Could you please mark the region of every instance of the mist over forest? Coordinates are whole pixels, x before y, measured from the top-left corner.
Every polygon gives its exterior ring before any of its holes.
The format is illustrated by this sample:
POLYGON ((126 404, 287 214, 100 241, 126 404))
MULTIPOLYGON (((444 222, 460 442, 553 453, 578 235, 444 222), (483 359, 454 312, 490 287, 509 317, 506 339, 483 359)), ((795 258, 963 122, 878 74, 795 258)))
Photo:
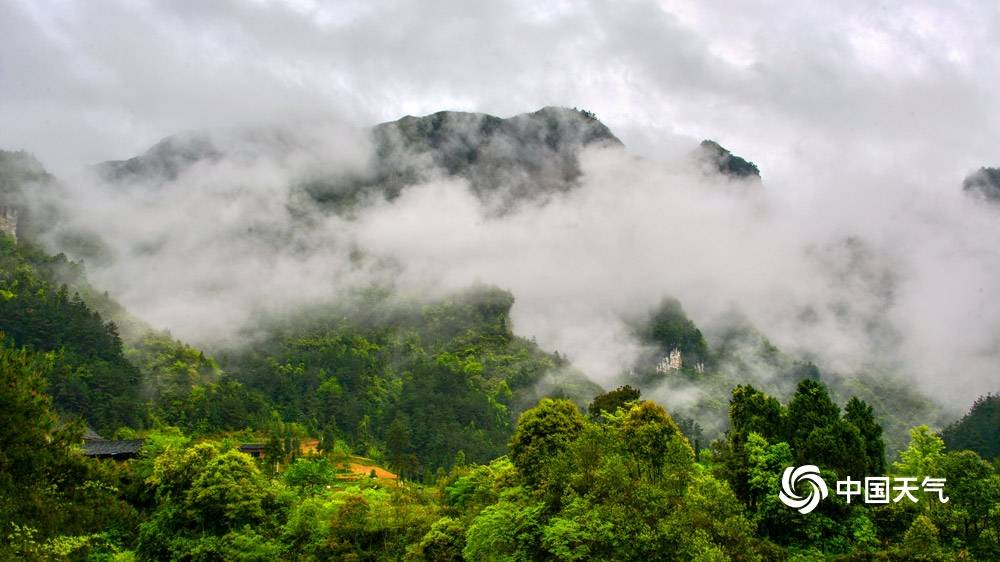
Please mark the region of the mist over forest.
MULTIPOLYGON (((600 122, 567 109, 546 108, 541 114, 519 115, 509 132, 490 129, 491 116, 446 112, 419 119, 410 117, 368 131, 329 124, 315 129, 259 127, 185 133, 169 137, 132 159, 98 164, 72 180, 25 192, 31 203, 60 217, 40 234, 52 249, 88 263, 88 275, 139 317, 191 343, 211 347, 238 341, 253 329, 259 314, 284 314, 304 306, 350 300, 350 292, 369 286, 388 286, 412 298, 436 298, 481 282, 513 292, 512 322, 516 332, 564 354, 599 384, 612 388, 644 350, 627 321, 674 297, 709 335, 725 332, 735 316, 758 330, 780 348, 848 376, 869 371, 892 374, 904 385, 931 395, 956 412, 993 387, 1000 344, 990 286, 1000 258, 988 248, 999 227, 994 208, 964 194, 957 180, 939 197, 907 185, 851 186, 796 202, 756 173, 745 177, 717 171, 714 156, 693 139, 687 147, 651 157, 634 154, 600 122), (404 137, 406 124, 424 123, 416 141, 404 137), (955 384, 939 385, 943 372, 955 384)), ((747 374, 765 381, 772 375, 760 368, 747 374)))

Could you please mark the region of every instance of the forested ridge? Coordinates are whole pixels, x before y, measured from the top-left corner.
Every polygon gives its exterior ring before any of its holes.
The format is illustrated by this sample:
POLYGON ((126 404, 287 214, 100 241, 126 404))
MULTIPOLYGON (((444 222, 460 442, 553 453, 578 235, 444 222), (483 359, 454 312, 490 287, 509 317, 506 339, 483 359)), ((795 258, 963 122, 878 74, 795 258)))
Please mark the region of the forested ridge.
MULTIPOLYGON (((939 436, 925 426, 915 427, 898 458, 886 458, 882 426, 871 405, 855 397, 838 406, 813 366, 794 367, 789 376, 812 373, 799 381, 786 404, 747 384, 730 387, 726 432, 707 444, 695 419, 677 418, 629 386, 603 394, 562 359, 510 333, 511 294, 482 286, 435 303, 395 301, 376 291, 368 295, 363 317, 346 310, 314 310, 274 321, 270 336, 248 350, 230 351, 215 359, 129 318, 106 296, 91 289, 78 265, 4 236, 0 357, 4 382, 0 408, 7 428, 0 452, 2 554, 11 559, 360 560, 819 560, 901 560, 994 559, 1000 555, 1000 495, 993 395, 984 398, 939 436), (815 512, 802 516, 776 499, 783 467, 817 463, 829 482, 848 475, 942 476, 948 479, 949 503, 848 504, 834 494, 815 512), (84 457, 80 443, 88 426, 111 436, 144 439, 139 457, 122 462, 84 457), (534 386, 549 371, 564 372, 567 398, 539 399, 534 386), (128 326, 128 337, 88 306, 80 292, 128 326), (357 475, 348 468, 362 462, 383 465, 395 473, 357 475), (265 456, 255 460, 238 449, 251 441, 264 444, 265 456)), ((676 302, 669 301, 639 327, 646 337, 682 348, 710 365, 716 356, 676 302)), ((690 370, 691 381, 707 375, 690 370)))
MULTIPOLYGON (((207 349, 142 321, 88 279, 84 264, 46 250, 52 241, 38 235, 61 218, 51 206, 35 205, 19 215, 18 239, 0 231, 0 442, 0 560, 406 560, 410 561, 657 560, 1000 560, 1000 402, 995 394, 981 397, 957 420, 883 364, 858 372, 836 372, 812 357, 779 349, 761 329, 738 315, 714 333, 703 332, 675 297, 622 319, 639 351, 623 366, 614 388, 601 388, 564 355, 517 334, 511 320, 515 294, 483 283, 428 296, 373 282, 333 299, 258 313, 234 340, 207 349), (947 504, 919 491, 917 502, 851 503, 833 491, 837 479, 867 477, 946 478, 947 504), (831 491, 814 512, 802 514, 778 500, 783 471, 815 464, 831 491)), ((582 172, 577 154, 586 145, 620 146, 620 142, 592 113, 556 107, 508 119, 449 111, 374 127, 378 159, 368 175, 306 177, 296 186, 333 214, 351 215, 373 190, 390 200, 424 178, 427 168, 399 155, 417 155, 464 182, 490 208, 490 220, 577 187, 582 172)), ((173 181, 205 162, 225 158, 210 134, 167 138, 145 154, 96 168, 121 190, 173 181)), ((0 152, 0 201, 25 209, 26 189, 53 189, 56 180, 27 154, 0 152)), ((721 174, 743 191, 761 185, 758 166, 707 140, 695 152, 708 174, 721 174)), ((68 229, 64 246, 103 260, 102 242, 68 229)), ((287 147, 288 137, 258 130, 253 142, 287 147)), ((253 243, 275 240, 246 230, 253 243)), ((849 239, 842 245, 856 253, 862 244, 849 239)))

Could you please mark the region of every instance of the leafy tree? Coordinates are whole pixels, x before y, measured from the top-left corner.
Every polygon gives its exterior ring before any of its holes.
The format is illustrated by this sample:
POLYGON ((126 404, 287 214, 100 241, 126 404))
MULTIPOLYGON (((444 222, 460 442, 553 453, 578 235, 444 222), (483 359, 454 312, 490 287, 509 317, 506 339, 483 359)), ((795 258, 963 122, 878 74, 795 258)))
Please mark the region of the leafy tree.
POLYGON ((507 457, 501 457, 486 465, 478 465, 470 467, 460 467, 454 470, 451 478, 444 482, 442 486, 446 504, 456 509, 471 512, 478 512, 484 507, 496 502, 499 498, 499 488, 512 487, 516 479, 517 472, 513 465, 507 457))
POLYGON ((669 465, 674 476, 687 471, 693 463, 693 450, 674 421, 662 407, 651 401, 643 401, 632 407, 624 418, 622 429, 622 435, 624 448, 636 462, 640 472, 645 472, 647 476, 653 479, 661 478, 665 467, 669 465))
MULTIPOLYGON (((156 459, 154 471, 147 481, 155 488, 156 506, 149 520, 140 525, 137 551, 142 557, 156 559, 198 557, 219 558, 238 534, 247 534, 250 527, 257 532, 268 532, 276 527, 286 508, 273 486, 263 475, 249 456, 234 450, 222 452, 212 443, 203 443, 184 450, 168 449, 156 459)), ((269 552, 279 548, 268 546, 265 550, 269 552)))
POLYGON ((884 473, 885 469, 885 446, 882 436, 882 427, 876 420, 872 407, 856 397, 852 397, 845 406, 844 420, 857 428, 864 444, 865 469, 863 474, 876 475, 884 473))
POLYGON ((804 442, 800 444, 797 450, 798 458, 834 470, 840 477, 868 475, 867 454, 864 441, 857 427, 849 422, 842 420, 836 420, 831 424, 813 429, 804 442))
MULTIPOLYGON (((648 400, 604 416, 602 420, 582 420, 582 426, 555 448, 545 465, 544 478, 529 478, 518 468, 516 481, 506 483, 495 503, 480 511, 467 529, 466 559, 534 560, 539 559, 590 560, 632 560, 661 559, 666 555, 678 559, 724 559, 738 557, 750 560, 759 559, 757 547, 748 540, 754 529, 729 487, 695 466, 691 447, 664 409, 648 400)), ((459 498, 469 497, 465 490, 482 488, 460 478, 448 491, 459 498)), ((522 424, 536 414, 555 415, 553 404, 544 403, 522 415, 522 424)))
POLYGON ((82 439, 82 431, 79 425, 63 425, 52 409, 50 397, 45 392, 45 374, 53 368, 53 354, 40 356, 23 349, 15 349, 0 332, 0 374, 2 381, 0 388, 0 421, 7 430, 0 433, 0 476, 3 480, 3 489, 14 492, 21 483, 33 482, 38 477, 45 477, 52 469, 69 460, 68 449, 82 439))
POLYGON ((931 495, 925 499, 933 509, 929 509, 929 515, 940 531, 942 542, 948 543, 953 542, 968 545, 978 559, 996 559, 1000 552, 1000 476, 990 463, 971 451, 959 451, 946 453, 938 462, 939 477, 946 478, 945 491, 949 502, 941 504, 936 496, 931 495))
POLYGON ((925 477, 937 477, 940 470, 940 464, 944 456, 944 443, 941 438, 933 433, 928 426, 922 425, 910 429, 911 440, 909 446, 899 454, 899 460, 893 464, 893 470, 898 473, 917 478, 921 480, 925 477))
POLYGON ((282 474, 282 480, 291 487, 308 494, 313 494, 336 482, 336 471, 327 458, 310 459, 306 458, 298 458, 287 467, 282 474))
POLYGON ((614 390, 600 394, 594 398, 588 407, 588 412, 592 417, 599 418, 602 412, 607 412, 612 413, 621 408, 625 408, 632 402, 637 401, 640 397, 640 391, 628 385, 618 387, 614 390))
POLYGON ((431 528, 415 546, 408 550, 406 560, 410 561, 463 562, 463 551, 466 545, 465 536, 465 529, 461 521, 446 516, 434 522, 431 528))
POLYGON ((386 435, 387 461, 403 476, 414 476, 420 468, 419 461, 414 453, 410 428, 404 414, 396 417, 390 425, 386 435))
POLYGON ((264 524, 267 520, 267 511, 274 499, 268 483, 250 457, 233 449, 209 460, 193 480, 182 505, 193 515, 196 523, 206 530, 225 531, 239 529, 248 525, 254 527, 264 524))
POLYGON ((271 466, 282 463, 286 459, 287 451, 282 441, 277 434, 271 433, 268 438, 263 450, 263 456, 271 466))
POLYGON ((682 432, 694 449, 695 456, 697 457, 705 438, 704 431, 701 425, 692 418, 678 415, 673 418, 682 432))
POLYGON ((919 515, 914 520, 912 524, 905 534, 902 546, 902 551, 910 560, 923 561, 932 561, 943 560, 947 559, 942 551, 939 539, 939 530, 927 516, 919 515))
POLYGON ((782 440, 785 433, 785 410, 777 399, 773 398, 749 385, 738 385, 733 389, 729 407, 730 430, 726 434, 725 438, 716 442, 712 446, 715 458, 718 462, 717 474, 728 481, 737 495, 751 506, 756 502, 749 486, 748 457, 745 447, 750 434, 755 433, 767 439, 782 440))
POLYGON ((774 498, 775 490, 780 488, 779 479, 782 470, 793 463, 792 452, 787 443, 782 442, 772 445, 763 436, 752 432, 747 438, 746 447, 748 462, 748 484, 747 505, 755 511, 762 531, 768 536, 780 539, 789 529, 793 513, 780 508, 774 498))
POLYGON ((562 451, 566 450, 584 427, 584 420, 575 404, 567 400, 542 399, 536 407, 526 411, 521 415, 510 443, 510 455, 513 463, 529 483, 537 484, 542 480, 547 464, 562 451))
POLYGON ((786 416, 783 408, 778 400, 769 396, 750 385, 738 385, 733 389, 729 409, 729 415, 732 431, 736 434, 744 437, 750 433, 754 432, 771 439, 783 436, 786 416))
POLYGON ((490 506, 483 510, 468 528, 466 535, 466 545, 463 551, 464 558, 470 562, 485 561, 526 562, 542 558, 542 517, 545 507, 542 503, 525 503, 506 500, 490 506))
POLYGON ((796 454, 796 459, 799 464, 808 464, 809 459, 806 455, 807 450, 804 446, 815 429, 834 425, 840 419, 840 409, 831 399, 825 386, 817 381, 807 379, 799 382, 795 392, 789 402, 787 410, 787 437, 789 442, 796 454))

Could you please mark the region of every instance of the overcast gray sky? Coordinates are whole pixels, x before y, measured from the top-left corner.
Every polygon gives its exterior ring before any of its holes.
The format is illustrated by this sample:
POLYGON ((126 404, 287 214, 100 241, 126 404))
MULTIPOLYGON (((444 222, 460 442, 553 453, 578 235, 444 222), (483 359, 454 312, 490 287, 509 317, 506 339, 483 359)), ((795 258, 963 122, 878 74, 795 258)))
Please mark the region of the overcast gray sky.
POLYGON ((981 164, 1000 164, 1000 117, 995 100, 1000 79, 1000 5, 995 2, 876 2, 865 0, 831 2, 717 1, 516 2, 420 1, 360 2, 276 1, 3 1, 0 7, 0 147, 29 149, 58 172, 99 160, 128 157, 178 130, 261 121, 337 117, 365 123, 446 109, 483 111, 505 116, 549 105, 581 106, 592 110, 628 143, 638 149, 668 134, 713 138, 760 163, 766 178, 788 180, 804 170, 837 171, 841 176, 907 173, 907 180, 943 187, 981 164))

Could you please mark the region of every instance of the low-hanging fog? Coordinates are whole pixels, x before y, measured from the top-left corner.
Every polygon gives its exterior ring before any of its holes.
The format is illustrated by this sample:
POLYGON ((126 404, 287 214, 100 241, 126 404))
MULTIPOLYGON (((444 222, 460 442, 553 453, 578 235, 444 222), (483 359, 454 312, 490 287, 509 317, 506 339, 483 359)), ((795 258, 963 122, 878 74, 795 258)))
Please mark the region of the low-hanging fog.
MULTIPOLYGON (((664 142, 656 157, 640 157, 626 148, 586 149, 580 157, 584 174, 577 189, 497 215, 459 179, 428 169, 428 181, 405 189, 391 202, 374 192, 369 201, 347 216, 325 211, 292 187, 310 170, 363 170, 372 157, 362 130, 329 125, 314 129, 281 155, 241 144, 233 134, 217 134, 214 140, 232 156, 197 163, 174 180, 125 186, 105 183, 88 173, 64 182, 58 204, 66 214, 61 232, 91 232, 104 248, 87 266, 93 285, 107 289, 142 319, 199 345, 232 344, 252 330, 260 314, 350 298, 351 290, 375 283, 391 283, 404 295, 432 298, 482 282, 509 289, 517 298, 512 314, 515 331, 564 354, 603 386, 615 385, 641 349, 626 325, 667 296, 679 297, 690 315, 707 333, 737 310, 784 351, 816 360, 824 370, 852 373, 875 367, 903 372, 925 392, 958 405, 994 389, 1000 357, 1000 306, 993 297, 1000 274, 1000 255, 992 245, 1000 236, 999 211, 949 185, 937 190, 904 181, 840 184, 835 177, 802 178, 824 187, 807 196, 784 197, 797 186, 732 179, 710 172, 694 155, 695 142, 664 142)), ((54 233, 49 242, 59 247, 61 236, 54 233)))

